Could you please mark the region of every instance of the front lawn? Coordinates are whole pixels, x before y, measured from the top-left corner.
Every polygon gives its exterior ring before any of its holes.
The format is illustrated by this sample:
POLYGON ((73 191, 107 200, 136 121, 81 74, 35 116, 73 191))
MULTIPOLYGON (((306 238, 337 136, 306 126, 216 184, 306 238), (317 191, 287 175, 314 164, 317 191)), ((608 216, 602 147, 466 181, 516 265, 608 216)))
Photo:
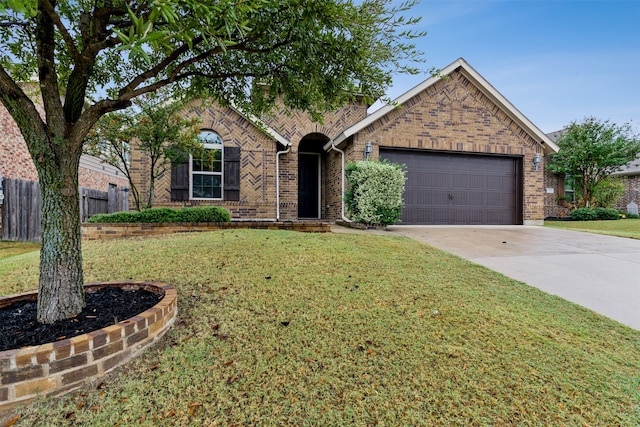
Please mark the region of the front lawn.
POLYGON ((4 241, 0 241, 0 260, 8 257, 17 255, 28 252, 35 251, 39 250, 41 245, 39 243, 25 242, 4 241))
POLYGON ((545 226, 555 228, 559 228, 603 234, 629 238, 640 239, 640 219, 623 219, 621 220, 609 220, 587 221, 545 221, 545 226))
MULTIPOLYGON (((640 417, 640 332, 469 262, 405 238, 363 235, 309 234, 281 231, 234 230, 218 232, 84 243, 85 280, 89 281, 143 279, 166 281, 177 287, 179 295, 178 321, 158 345, 130 363, 117 375, 102 379, 58 401, 42 401, 18 411, 20 426, 92 425, 203 426, 478 426, 639 425, 640 417)), ((0 295, 37 288, 37 253, 20 256, 3 275, 0 295)))

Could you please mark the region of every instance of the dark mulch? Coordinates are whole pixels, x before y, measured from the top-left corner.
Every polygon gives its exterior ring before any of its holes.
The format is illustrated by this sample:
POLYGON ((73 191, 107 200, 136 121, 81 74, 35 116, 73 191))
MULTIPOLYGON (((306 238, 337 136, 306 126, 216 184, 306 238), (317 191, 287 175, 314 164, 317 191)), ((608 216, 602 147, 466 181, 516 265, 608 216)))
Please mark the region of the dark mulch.
POLYGON ((85 295, 86 307, 79 315, 74 318, 57 322, 51 325, 45 325, 37 323, 37 301, 21 301, 0 309, 0 351, 2 351, 43 344, 77 336, 106 327, 135 316, 154 306, 161 300, 162 296, 143 289, 133 290, 125 290, 115 287, 108 287, 85 295))

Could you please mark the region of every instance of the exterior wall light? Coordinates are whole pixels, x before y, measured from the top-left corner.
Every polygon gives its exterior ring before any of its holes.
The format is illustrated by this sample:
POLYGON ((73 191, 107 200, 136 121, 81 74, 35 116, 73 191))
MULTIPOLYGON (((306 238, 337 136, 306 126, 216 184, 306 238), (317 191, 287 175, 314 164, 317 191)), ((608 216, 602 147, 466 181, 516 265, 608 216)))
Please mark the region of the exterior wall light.
POLYGON ((533 158, 532 164, 535 168, 536 171, 538 171, 539 165, 540 165, 542 161, 542 157, 540 153, 536 153, 533 158))
POLYGON ((370 142, 366 142, 364 150, 364 154, 365 160, 369 160, 369 158, 372 152, 372 143, 370 142))

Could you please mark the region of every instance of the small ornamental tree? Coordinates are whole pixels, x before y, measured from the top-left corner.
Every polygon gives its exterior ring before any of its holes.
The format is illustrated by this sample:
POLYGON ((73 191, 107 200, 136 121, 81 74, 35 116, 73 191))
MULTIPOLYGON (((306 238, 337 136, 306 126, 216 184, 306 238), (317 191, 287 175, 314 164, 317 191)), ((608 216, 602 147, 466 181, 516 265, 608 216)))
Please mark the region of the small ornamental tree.
POLYGON ((560 149, 557 153, 551 156, 546 168, 555 173, 572 176, 576 184, 579 196, 578 206, 592 206, 596 201, 595 197, 599 185, 613 173, 636 158, 640 152, 640 140, 638 135, 633 134, 630 124, 620 126, 588 117, 583 123, 572 122, 557 142, 560 149))
POLYGON ((184 157, 203 148, 198 136, 199 130, 199 119, 188 119, 181 116, 184 109, 183 103, 166 101, 162 96, 146 95, 133 102, 139 112, 135 114, 130 111, 110 113, 102 117, 90 131, 84 146, 85 153, 95 156, 120 170, 128 180, 136 210, 151 208, 153 204, 156 181, 170 169, 172 163, 180 163, 184 157), (148 176, 142 178, 148 185, 145 189, 139 189, 132 178, 130 166, 130 152, 133 145, 149 160, 148 176))
POLYGON ((425 35, 410 28, 420 20, 403 15, 418 1, 412 0, 398 4, 393 0, 167 0, 145 1, 123 0, 0 0, 0 100, 20 129, 38 173, 42 200, 41 216, 42 238, 38 300, 38 321, 47 324, 78 315, 85 305, 84 297, 78 187, 79 162, 87 134, 103 115, 131 107, 134 98, 166 88, 175 100, 189 97, 210 98, 225 106, 232 105, 257 116, 273 109, 278 100, 286 109, 306 111, 317 121, 327 112, 353 100, 360 91, 370 99, 383 93, 390 84, 392 72, 418 72, 415 65, 423 59, 411 39, 425 35), (29 92, 22 83, 34 80, 37 91, 29 92))
POLYGON ((345 195, 345 201, 351 220, 358 222, 373 225, 388 225, 398 222, 403 205, 402 197, 404 192, 406 177, 405 171, 402 165, 381 161, 360 161, 349 163, 345 170, 346 177, 349 187, 345 195))

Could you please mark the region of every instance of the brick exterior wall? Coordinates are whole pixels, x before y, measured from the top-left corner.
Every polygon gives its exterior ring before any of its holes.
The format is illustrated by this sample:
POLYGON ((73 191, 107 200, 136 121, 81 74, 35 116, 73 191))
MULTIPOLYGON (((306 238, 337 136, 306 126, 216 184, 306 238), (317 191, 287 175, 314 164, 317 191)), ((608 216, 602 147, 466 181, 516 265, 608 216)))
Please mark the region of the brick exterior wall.
POLYGON ((564 178, 552 172, 545 170, 544 173, 544 179, 545 193, 544 197, 545 211, 545 218, 566 218, 570 217, 571 207, 560 198, 564 196, 564 178))
MULTIPOLYGON (((372 160, 378 158, 380 147, 391 147, 511 156, 523 159, 523 219, 525 224, 540 224, 545 216, 545 178, 542 166, 537 170, 531 165, 535 154, 543 152, 538 142, 525 131, 459 71, 455 71, 385 116, 354 135, 341 145, 346 161, 362 160, 365 142, 373 142, 372 160)), ((233 109, 213 105, 192 111, 203 120, 202 128, 216 131, 227 145, 241 147, 241 169, 240 202, 206 201, 170 202, 170 176, 164 176, 157 185, 155 206, 187 206, 203 204, 217 205, 228 209, 234 219, 271 219, 276 217, 275 172, 276 152, 284 148, 252 125, 233 109)), ((280 220, 297 220, 298 204, 298 156, 302 142, 305 152, 311 147, 314 152, 322 146, 322 140, 314 137, 321 134, 326 142, 366 117, 366 105, 355 103, 326 115, 323 124, 312 122, 306 113, 278 111, 264 122, 292 143, 290 151, 280 157, 280 220), (314 136, 312 145, 308 144, 310 136, 314 136)), ((336 220, 341 219, 342 195, 341 153, 333 150, 321 153, 321 219, 336 220)), ((132 158, 133 168, 142 186, 147 162, 135 149, 132 158)))
POLYGON ((38 180, 37 172, 18 127, 8 111, 0 103, 0 175, 6 177, 25 180, 36 181, 38 180))
MULTIPOLYGON (((153 207, 174 207, 208 205, 222 206, 230 212, 233 219, 275 219, 277 215, 276 204, 276 153, 286 149, 233 109, 212 104, 205 107, 198 106, 185 114, 190 117, 197 116, 202 121, 201 128, 212 130, 220 135, 226 146, 241 147, 240 176, 241 174, 240 201, 210 200, 193 200, 186 202, 171 201, 171 178, 168 172, 157 181, 153 207)), ((298 156, 300 144, 308 136, 320 135, 327 140, 366 116, 366 105, 355 103, 326 115, 322 124, 313 122, 306 113, 296 112, 288 114, 282 110, 264 122, 293 144, 288 153, 280 155, 280 220, 298 220, 298 156)), ((335 193, 340 191, 340 156, 333 152, 321 154, 322 187, 321 219, 339 219, 340 203, 336 208, 335 193)), ((147 191, 149 159, 133 145, 131 160, 132 180, 141 191, 147 191)), ((314 139, 314 143, 320 144, 321 139, 314 139)))
MULTIPOLYGON (((564 181, 562 177, 545 170, 545 189, 553 189, 553 193, 545 193, 545 218, 566 218, 570 217, 571 207, 559 200, 564 194, 564 181)), ((626 212, 628 204, 632 202, 640 205, 640 175, 631 175, 627 176, 621 176, 625 181, 625 191, 622 196, 616 207, 619 211, 626 212)))
POLYGON ((455 71, 446 79, 440 80, 380 120, 372 124, 354 136, 350 158, 355 159, 361 158, 367 140, 373 144, 372 158, 378 158, 380 147, 404 148, 472 153, 507 155, 523 158, 523 218, 525 224, 538 224, 544 219, 544 179, 542 166, 536 171, 532 164, 534 155, 542 150, 538 143, 512 120, 459 71, 455 71))
MULTIPOLYGON (((0 103, 0 176, 10 178, 34 181, 38 181, 37 171, 29 153, 27 146, 21 134, 17 125, 6 109, 0 103)), ((102 191, 108 191, 110 183, 122 188, 128 188, 128 182, 123 176, 114 176, 113 172, 103 172, 83 166, 81 160, 81 166, 79 170, 79 186, 102 191)), ((106 166, 105 169, 113 170, 113 168, 106 166)))
POLYGON ((626 190, 621 199, 618 205, 618 209, 626 212, 626 208, 629 203, 633 202, 640 205, 640 175, 630 175, 626 177, 626 190))

